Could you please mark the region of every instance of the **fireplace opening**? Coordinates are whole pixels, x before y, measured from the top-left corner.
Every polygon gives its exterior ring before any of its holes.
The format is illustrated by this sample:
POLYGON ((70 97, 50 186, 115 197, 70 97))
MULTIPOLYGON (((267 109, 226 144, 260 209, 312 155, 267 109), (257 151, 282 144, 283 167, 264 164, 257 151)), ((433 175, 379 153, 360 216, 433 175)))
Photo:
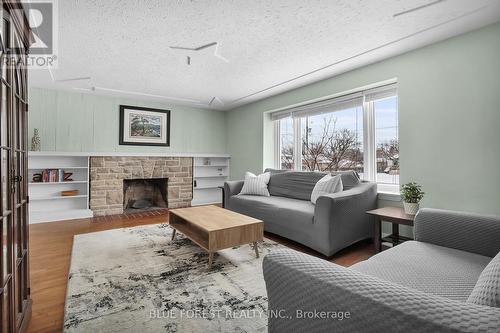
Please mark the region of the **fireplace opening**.
POLYGON ((168 207, 168 192, 167 190, 168 178, 153 178, 151 179, 129 179, 123 180, 123 189, 124 193, 123 198, 123 206, 125 212, 135 212, 139 211, 166 208, 168 207))

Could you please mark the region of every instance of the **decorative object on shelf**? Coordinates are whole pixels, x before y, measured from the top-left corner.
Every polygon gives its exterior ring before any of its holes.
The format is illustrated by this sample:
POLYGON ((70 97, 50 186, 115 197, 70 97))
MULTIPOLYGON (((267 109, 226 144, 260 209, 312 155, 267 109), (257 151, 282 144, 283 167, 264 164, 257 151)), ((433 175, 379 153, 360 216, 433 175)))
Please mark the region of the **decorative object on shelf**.
POLYGON ((169 146, 170 140, 170 111, 150 108, 132 106, 120 105, 120 122, 119 145, 126 145, 153 146, 169 146))
POLYGON ((36 128, 34 128, 34 134, 31 141, 31 151, 41 151, 41 140, 39 134, 39 130, 36 128))
POLYGON ((64 190, 66 191, 61 191, 61 196, 74 196, 78 195, 79 191, 80 190, 64 190))
POLYGON ((58 183, 63 181, 63 177, 64 171, 60 169, 46 169, 42 171, 42 182, 45 182, 58 183))
POLYGON ((406 214, 410 215, 414 215, 418 212, 419 208, 419 203, 424 196, 425 192, 422 191, 422 187, 415 182, 411 182, 401 186, 401 195, 403 202, 404 209, 406 214))
POLYGON ((211 164, 211 160, 210 158, 207 158, 203 159, 203 165, 208 166, 212 165, 211 164))
POLYGON ((71 172, 67 172, 63 171, 63 181, 66 182, 70 182, 74 180, 70 177, 74 174, 71 172))
POLYGON ((33 183, 37 183, 42 182, 42 174, 40 173, 35 173, 34 175, 33 173, 32 181, 33 183))

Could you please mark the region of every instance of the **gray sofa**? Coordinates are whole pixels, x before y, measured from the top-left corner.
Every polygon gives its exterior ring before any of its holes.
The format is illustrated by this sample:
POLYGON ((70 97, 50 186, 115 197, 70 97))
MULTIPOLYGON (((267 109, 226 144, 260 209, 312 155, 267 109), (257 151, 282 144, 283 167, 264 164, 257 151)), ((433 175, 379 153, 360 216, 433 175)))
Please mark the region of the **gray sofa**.
POLYGON ((429 209, 421 209, 415 219, 415 241, 409 241, 378 254, 367 260, 346 268, 290 250, 274 252, 264 258, 264 274, 268 295, 270 313, 289 314, 292 319, 277 315, 270 315, 268 332, 500 332, 500 238, 500 218, 496 217, 429 209), (349 319, 343 312, 344 320, 326 319, 300 319, 295 315, 297 311, 328 311, 349 312, 349 319), (477 283, 487 296, 482 295, 481 300, 490 302, 489 306, 476 304, 470 300, 469 295, 477 295, 477 283))
POLYGON ((271 197, 244 195, 239 195, 244 181, 231 181, 225 183, 225 208, 256 218, 263 220, 265 230, 303 244, 327 256, 331 256, 338 251, 354 243, 364 239, 373 237, 373 225, 365 211, 376 208, 377 194, 376 184, 360 181, 358 175, 354 172, 340 172, 345 191, 319 197, 315 205, 310 202, 311 193, 317 181, 323 177, 325 173, 313 172, 298 172, 274 170, 269 169, 265 172, 272 172, 268 186, 271 197))

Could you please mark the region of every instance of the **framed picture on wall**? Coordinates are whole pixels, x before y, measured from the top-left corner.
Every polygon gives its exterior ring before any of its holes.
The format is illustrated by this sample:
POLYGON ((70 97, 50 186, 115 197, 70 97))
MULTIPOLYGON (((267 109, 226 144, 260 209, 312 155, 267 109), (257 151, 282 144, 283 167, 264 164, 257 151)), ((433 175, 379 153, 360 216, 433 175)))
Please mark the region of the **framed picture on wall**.
POLYGON ((120 116, 119 145, 126 145, 151 146, 170 146, 170 110, 164 110, 124 105, 120 105, 120 116))

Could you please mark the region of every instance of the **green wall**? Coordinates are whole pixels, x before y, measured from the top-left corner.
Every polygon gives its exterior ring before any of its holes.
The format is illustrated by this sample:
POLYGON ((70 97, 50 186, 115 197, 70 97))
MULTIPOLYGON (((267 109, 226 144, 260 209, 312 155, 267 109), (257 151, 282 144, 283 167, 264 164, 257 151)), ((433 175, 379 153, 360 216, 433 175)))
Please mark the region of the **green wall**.
POLYGON ((234 109, 226 115, 227 150, 231 157, 231 179, 241 178, 245 171, 260 172, 266 167, 271 166, 269 155, 273 136, 268 134, 269 122, 264 112, 289 105, 349 90, 393 78, 397 78, 399 86, 399 119, 401 159, 401 182, 413 180, 422 184, 427 194, 421 205, 428 207, 455 209, 500 214, 500 36, 500 23, 438 43, 313 84, 234 109))
POLYGON ((184 106, 180 106, 136 100, 124 99, 86 94, 35 88, 30 88, 29 95, 30 108, 29 113, 29 137, 33 136, 33 128, 39 128, 43 151, 98 152, 171 152, 204 153, 226 153, 225 116, 224 112, 199 109, 184 106), (171 110, 171 147, 153 147, 119 146, 119 108, 120 104, 148 107, 171 110))

